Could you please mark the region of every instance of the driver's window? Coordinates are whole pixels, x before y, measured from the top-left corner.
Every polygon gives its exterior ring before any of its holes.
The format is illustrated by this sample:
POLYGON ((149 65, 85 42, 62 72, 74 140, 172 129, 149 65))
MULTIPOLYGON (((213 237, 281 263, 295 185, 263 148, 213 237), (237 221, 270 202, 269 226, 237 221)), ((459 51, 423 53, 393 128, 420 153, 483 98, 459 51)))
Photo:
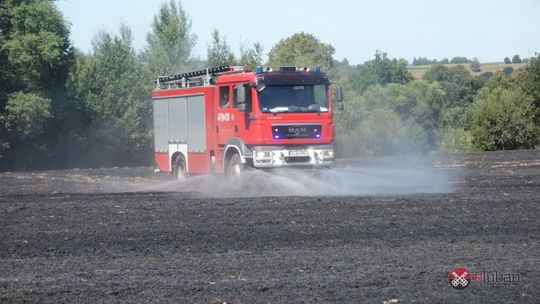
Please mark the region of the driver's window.
POLYGON ((228 106, 230 97, 230 87, 228 86, 224 86, 219 88, 219 103, 221 108, 225 108, 228 106))

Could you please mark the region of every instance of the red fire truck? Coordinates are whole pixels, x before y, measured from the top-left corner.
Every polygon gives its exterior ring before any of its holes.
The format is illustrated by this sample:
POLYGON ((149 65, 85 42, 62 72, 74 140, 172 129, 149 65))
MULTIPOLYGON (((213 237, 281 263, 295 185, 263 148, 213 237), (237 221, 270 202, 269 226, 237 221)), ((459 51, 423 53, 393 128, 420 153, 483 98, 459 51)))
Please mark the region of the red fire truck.
MULTIPOLYGON (((295 166, 328 167, 334 163, 334 131, 330 85, 328 77, 317 67, 312 69, 291 67, 284 67, 275 70, 258 66, 255 71, 247 71, 245 67, 227 66, 168 76, 158 77, 153 95, 154 157, 160 172, 170 172, 179 179, 192 174, 212 173, 239 174, 248 166, 263 169, 295 166)), ((337 108, 342 109, 342 89, 336 87, 337 108)))

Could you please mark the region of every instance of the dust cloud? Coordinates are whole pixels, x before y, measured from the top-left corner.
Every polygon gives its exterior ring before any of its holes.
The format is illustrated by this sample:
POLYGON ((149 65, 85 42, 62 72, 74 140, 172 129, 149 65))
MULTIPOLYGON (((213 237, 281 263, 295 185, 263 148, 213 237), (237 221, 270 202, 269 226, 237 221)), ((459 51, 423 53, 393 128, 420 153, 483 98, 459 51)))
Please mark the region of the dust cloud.
POLYGON ((379 195, 425 193, 437 193, 452 192, 451 178, 449 172, 437 168, 431 164, 418 159, 404 158, 395 158, 391 159, 375 158, 379 163, 367 161, 342 163, 333 168, 316 170, 286 169, 266 171, 260 170, 247 171, 241 176, 230 179, 220 175, 209 175, 195 176, 179 181, 169 181, 148 186, 139 187, 135 191, 178 192, 187 192, 210 197, 249 197, 272 196, 320 196, 361 195, 379 195), (386 163, 380 163, 380 159, 384 159, 386 163))
POLYGON ((390 157, 376 157, 347 160, 340 159, 334 168, 329 169, 311 170, 294 168, 277 170, 251 170, 236 178, 230 179, 218 174, 193 176, 180 181, 173 180, 172 176, 167 173, 155 174, 153 168, 143 167, 59 170, 26 172, 10 172, 0 173, 0 194, 39 193, 53 194, 60 193, 93 193, 172 192, 183 193, 189 196, 214 197, 302 196, 383 195, 422 193, 439 193, 452 192, 456 184, 455 174, 459 174, 461 169, 439 156, 427 156, 415 157, 394 156, 390 157))

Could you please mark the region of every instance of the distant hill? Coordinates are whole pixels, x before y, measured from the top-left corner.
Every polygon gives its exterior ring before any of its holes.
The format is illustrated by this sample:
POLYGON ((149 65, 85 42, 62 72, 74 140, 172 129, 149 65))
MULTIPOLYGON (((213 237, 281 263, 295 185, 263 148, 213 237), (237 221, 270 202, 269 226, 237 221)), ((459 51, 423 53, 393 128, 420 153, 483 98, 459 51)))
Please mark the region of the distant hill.
MULTIPOLYGON (((494 73, 498 71, 502 71, 506 67, 513 67, 514 71, 518 70, 520 68, 524 68, 526 65, 526 63, 510 64, 506 64, 501 62, 499 63, 489 63, 481 64, 480 68, 481 72, 472 72, 470 68, 470 64, 461 64, 462 65, 469 70, 472 75, 479 75, 485 72, 490 72, 494 73)), ((433 65, 423 65, 421 66, 408 66, 407 68, 411 73, 415 79, 421 79, 424 75, 431 67, 433 65)), ((455 66, 460 64, 445 64, 445 66, 450 67, 455 66)))

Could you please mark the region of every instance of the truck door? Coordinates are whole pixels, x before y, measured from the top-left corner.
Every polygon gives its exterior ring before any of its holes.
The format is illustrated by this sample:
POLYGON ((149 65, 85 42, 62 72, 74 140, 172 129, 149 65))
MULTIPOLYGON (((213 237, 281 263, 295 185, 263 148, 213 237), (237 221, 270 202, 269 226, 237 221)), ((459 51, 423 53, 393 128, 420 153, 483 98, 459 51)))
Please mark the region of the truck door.
POLYGON ((249 93, 244 97, 250 101, 245 103, 250 108, 245 112, 238 110, 237 89, 247 84, 241 84, 236 85, 226 85, 218 87, 219 97, 217 113, 217 121, 216 123, 218 134, 219 145, 225 145, 230 138, 237 137, 245 141, 247 128, 249 128, 249 122, 247 114, 251 111, 251 90, 245 90, 249 93))
POLYGON ((233 127, 235 132, 235 136, 242 138, 245 143, 247 136, 247 132, 249 128, 249 124, 250 120, 248 118, 251 111, 252 104, 251 95, 252 97, 250 84, 246 83, 242 83, 233 87, 233 92, 231 108, 231 112, 235 118, 233 122, 234 123, 233 127), (237 97, 237 93, 239 89, 243 89, 245 93, 244 100, 245 107, 245 111, 240 111, 238 106, 239 104, 237 97))
POLYGON ((221 85, 216 88, 217 92, 216 97, 217 100, 216 105, 216 130, 218 141, 218 145, 222 146, 226 144, 228 139, 234 134, 233 121, 236 117, 235 118, 231 110, 231 103, 232 89, 230 85, 221 85))

